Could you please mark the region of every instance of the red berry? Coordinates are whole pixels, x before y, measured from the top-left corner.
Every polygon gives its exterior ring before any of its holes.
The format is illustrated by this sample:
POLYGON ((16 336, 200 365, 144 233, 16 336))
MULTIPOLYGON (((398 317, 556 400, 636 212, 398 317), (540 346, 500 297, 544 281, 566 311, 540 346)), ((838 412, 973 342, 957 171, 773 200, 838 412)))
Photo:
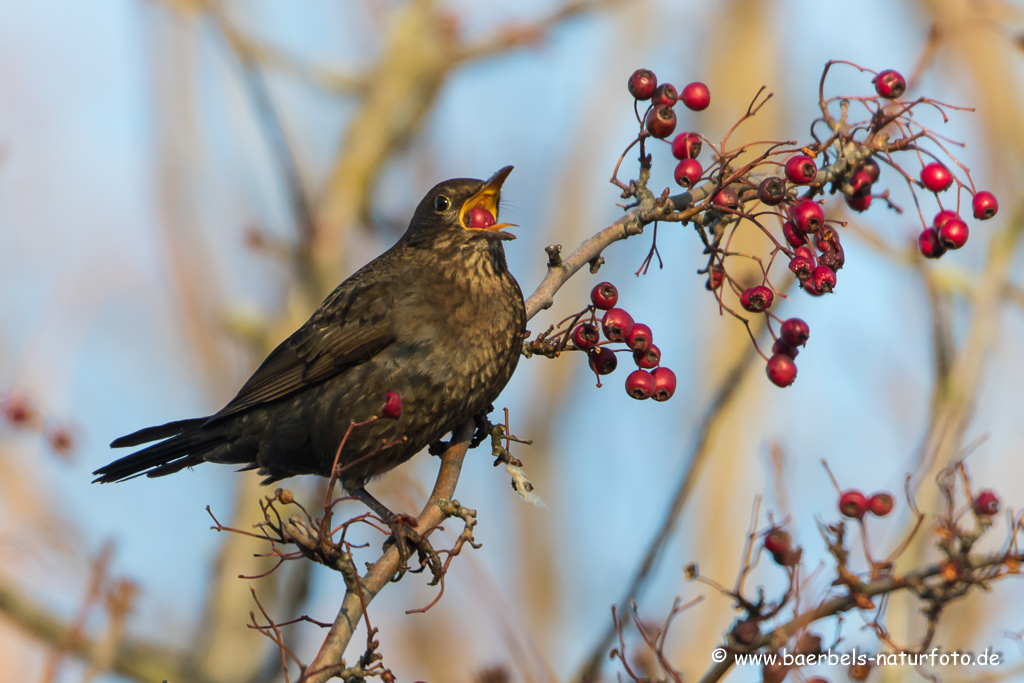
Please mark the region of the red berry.
POLYGON ((850 185, 852 189, 851 196, 856 197, 861 197, 871 193, 872 185, 874 181, 868 172, 860 168, 852 174, 850 178, 850 185))
POLYGON ((572 338, 574 346, 578 349, 585 351, 589 351, 597 345, 600 339, 597 327, 589 323, 579 324, 573 331, 572 338))
POLYGON ((1000 502, 997 494, 990 490, 983 490, 977 494, 973 502, 974 511, 979 515, 992 516, 998 513, 1000 506, 1000 502))
POLYGON ((628 394, 633 398, 639 400, 643 400, 651 397, 655 389, 655 380, 652 374, 646 370, 638 369, 630 373, 626 380, 625 387, 628 394))
POLYGON ((795 248, 794 251, 794 255, 799 257, 800 256, 807 258, 813 261, 816 261, 816 256, 813 250, 805 243, 805 244, 795 248))
POLYGON ((789 344, 782 339, 778 339, 773 343, 772 350, 773 355, 785 355, 795 360, 795 359, 799 353, 799 349, 789 344))
POLYGON ((929 190, 936 193, 943 191, 949 188, 953 181, 953 175, 943 164, 936 162, 931 162, 923 167, 920 175, 920 179, 923 185, 929 190))
POLYGON ((740 303, 745 310, 756 313, 761 312, 771 307, 773 301, 774 295, 771 289, 763 285, 759 285, 754 287, 746 289, 740 296, 740 303))
POLYGON ((652 97, 657 87, 657 79, 654 73, 647 69, 638 69, 630 77, 628 83, 628 90, 633 97, 638 100, 647 100, 652 97))
POLYGON ((868 500, 862 492, 852 489, 842 492, 838 505, 840 513, 849 518, 861 519, 868 510, 868 500))
POLYGON ((775 206, 781 203, 786 197, 785 185, 781 178, 774 176, 770 176, 762 181, 758 188, 758 199, 767 206, 775 206))
POLYGON ((859 170, 861 170, 867 174, 872 184, 878 181, 880 176, 880 168, 877 162, 872 158, 870 158, 861 165, 859 170))
POLYGON ((691 132, 684 132, 678 134, 674 139, 672 143, 672 153, 674 157, 681 160, 686 159, 695 159, 700 153, 702 149, 702 139, 697 133, 691 132))
POLYGON ((471 209, 468 213, 466 219, 467 224, 469 228, 483 229, 495 225, 495 219, 492 213, 485 208, 477 206, 471 209))
POLYGON ((592 303, 595 307, 602 310, 607 310, 613 308, 617 302, 618 298, 617 288, 611 282, 601 282, 592 289, 591 296, 592 303))
POLYGON ((789 267, 800 282, 804 282, 810 278, 815 267, 814 262, 807 258, 802 256, 797 256, 790 260, 789 267))
POLYGON ((897 99, 906 91, 906 82, 903 76, 899 72, 890 69, 880 72, 873 81, 875 85, 876 93, 880 96, 889 99, 897 99))
POLYGON ((724 280, 724 273, 720 267, 714 266, 709 271, 707 280, 705 284, 706 290, 713 291, 721 287, 724 280))
POLYGON ((824 293, 815 287, 813 277, 805 282, 800 283, 800 287, 808 294, 815 297, 821 297, 824 293))
POLYGON ((658 402, 666 401, 674 395, 677 384, 676 374, 670 369, 665 367, 659 367, 652 371, 655 382, 655 387, 651 397, 658 402))
POLYGON ((805 233, 814 233, 821 229, 824 222, 824 215, 822 207, 817 203, 808 199, 802 199, 791 210, 791 214, 793 222, 797 229, 805 233))
POLYGON ((868 209, 872 201, 872 194, 867 194, 859 197, 845 196, 845 202, 849 208, 857 212, 862 212, 868 209))
POLYGON ((685 86, 680 96, 680 98, 689 109, 696 111, 701 111, 707 108, 710 103, 710 92, 707 86, 701 82, 693 82, 685 86))
POLYGON ((656 138, 666 138, 674 132, 677 121, 676 115, 671 107, 664 105, 657 105, 648 113, 646 121, 646 126, 649 133, 656 138))
POLYGON ((703 173, 703 168, 698 160, 690 158, 681 160, 677 165, 674 172, 674 179, 680 186, 687 189, 696 185, 699 181, 703 173))
POLYGON ((652 343, 649 348, 644 352, 640 353, 636 352, 633 353, 634 360, 638 367, 644 369, 652 369, 658 367, 660 363, 660 349, 652 343))
POLYGON ((894 499, 892 495, 887 492, 877 492, 872 495, 868 501, 869 510, 876 516, 883 517, 889 514, 894 509, 894 499))
POLYGON ((785 341, 792 346, 804 346, 809 338, 809 327, 807 323, 801 319, 797 318, 790 318, 783 322, 780 328, 780 337, 785 341))
POLYGON ((763 542, 764 548, 769 552, 775 555, 783 553, 791 549, 792 544, 791 535, 784 530, 778 527, 773 527, 765 534, 763 542))
POLYGON ((798 230, 792 222, 793 221, 786 221, 783 225, 783 233, 786 240, 790 246, 797 247, 807 244, 807 239, 805 234, 798 230))
POLYGON ((770 381, 778 387, 788 387, 794 382, 797 374, 797 367, 793 359, 786 355, 777 354, 770 357, 767 363, 766 369, 766 373, 770 381))
POLYGON ((605 337, 610 341, 615 342, 624 342, 626 338, 629 334, 634 324, 632 317, 625 310, 618 308, 612 308, 607 311, 603 317, 602 322, 602 326, 605 337))
POLYGON ((402 412, 402 400, 399 393, 392 391, 388 391, 385 395, 385 401, 382 413, 384 417, 395 420, 400 419, 402 412))
POLYGON ((933 220, 933 226, 937 230, 943 226, 948 220, 960 217, 955 212, 948 210, 942 210, 936 214, 933 220))
POLYGON ((46 438, 51 448, 58 454, 65 455, 71 452, 75 447, 75 442, 70 429, 62 425, 51 430, 47 433, 46 438))
POLYGON ((589 363, 592 370, 599 375, 605 375, 609 374, 615 370, 617 366, 617 358, 615 353, 606 347, 601 347, 598 349, 592 350, 589 354, 589 363))
POLYGON ((815 289, 819 292, 824 293, 828 293, 832 292, 836 284, 836 272, 826 265, 820 265, 812 271, 811 280, 815 289))
POLYGON ((800 154, 789 158, 785 165, 785 173, 788 180, 793 183, 799 185, 807 185, 812 183, 817 173, 817 168, 813 160, 808 156, 800 154))
POLYGON ((37 416, 34 408, 26 396, 20 393, 13 394, 0 405, 5 419, 12 425, 25 425, 35 420, 37 416))
POLYGON ((739 208, 739 197, 736 189, 732 186, 726 186, 717 192, 713 198, 712 203, 715 207, 736 210, 739 208))
POLYGON ((645 352, 650 346, 652 342, 652 333, 649 327, 644 324, 634 324, 626 337, 626 345, 635 352, 645 352))
POLYGON ((678 99, 677 91, 672 84, 665 83, 660 85, 656 88, 652 97, 652 103, 656 105, 660 104, 670 107, 674 106, 678 99))
POLYGON ((965 245, 969 236, 969 230, 967 224, 962 220, 958 218, 947 220, 938 231, 939 239, 942 245, 948 249, 958 249, 965 245))
POLYGON ((936 259, 942 256, 947 250, 945 246, 941 243, 937 230, 933 227, 924 229, 920 234, 918 240, 919 251, 925 258, 936 259))
POLYGON ((973 214, 976 219, 982 220, 986 220, 995 216, 998 211, 998 202, 995 196, 991 193, 987 191, 980 191, 975 194, 972 202, 973 214))

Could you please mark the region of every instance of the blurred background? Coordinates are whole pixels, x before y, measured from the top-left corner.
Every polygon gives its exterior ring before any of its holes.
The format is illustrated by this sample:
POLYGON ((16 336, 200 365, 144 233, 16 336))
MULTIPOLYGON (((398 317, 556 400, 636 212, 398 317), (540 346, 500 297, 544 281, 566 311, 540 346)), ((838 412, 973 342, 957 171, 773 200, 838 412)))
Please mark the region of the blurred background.
MULTIPOLYGON (((340 0, 213 2, 199 0, 0 1, 0 621, 4 681, 283 681, 277 647, 247 626, 252 586, 278 621, 304 614, 332 622, 345 590, 340 576, 321 567, 294 565, 258 581, 235 578, 267 570, 259 541, 213 531, 205 508, 239 529, 260 521, 258 476, 210 464, 163 479, 91 486, 91 471, 113 459, 108 442, 140 427, 216 412, 266 354, 306 318, 327 291, 399 238, 418 199, 436 182, 451 177, 487 177, 506 163, 516 166, 504 189, 502 219, 522 226, 506 248, 511 268, 528 295, 544 276, 548 243, 570 249, 621 215, 609 176, 637 128, 625 82, 634 69, 645 66, 679 87, 698 79, 709 85, 713 103, 701 114, 679 109, 681 129, 720 139, 764 84, 775 96, 733 140, 808 140, 821 71, 827 59, 847 59, 871 69, 896 68, 912 79, 910 93, 978 109, 949 117, 921 109, 921 122, 968 147, 953 152, 1001 202, 1000 215, 973 228, 968 247, 932 263, 908 256, 921 225, 904 182, 888 169, 881 176, 904 215, 876 205, 855 217, 833 199, 825 211, 844 220, 847 261, 835 293, 815 300, 798 292, 775 312, 808 320, 812 333, 794 386, 781 391, 767 382, 742 324, 721 316, 700 275, 702 245, 690 227, 663 224, 657 236, 665 268, 634 277, 651 245, 650 233, 611 246, 599 275, 580 272, 529 327, 535 333, 581 309, 598 280, 613 281, 632 316, 649 325, 681 388, 668 403, 636 402, 623 392, 624 366, 600 390, 579 356, 525 359, 496 407, 510 409, 513 432, 535 443, 514 448, 547 508, 521 502, 484 448, 469 453, 457 497, 479 513, 479 549, 456 558, 442 601, 425 614, 405 615, 437 595, 419 575, 388 587, 369 609, 385 661, 400 681, 568 681, 596 651, 609 681, 622 671, 603 644, 612 616, 660 527, 667 541, 639 597, 640 615, 660 623, 676 597, 705 599, 678 617, 665 648, 689 681, 700 677, 735 616, 730 599, 684 578, 683 565, 698 561, 702 575, 733 585, 756 496, 763 496, 760 521, 787 519, 810 570, 825 565, 800 598, 804 606, 825 596, 832 567, 814 522, 836 519, 836 491, 820 463, 825 458, 842 486, 897 493, 897 513, 868 523, 872 544, 882 556, 910 529, 903 480, 912 473, 919 506, 935 513, 934 471, 983 436, 967 462, 977 487, 997 489, 1007 507, 1024 503, 1021 412, 1022 262, 1016 248, 1024 200, 1021 44, 1024 18, 1020 4, 973 0, 899 2, 522 0, 515 2, 340 0)), ((955 604, 942 619, 937 640, 945 649, 999 650, 1006 658, 997 669, 941 669, 942 681, 1024 680, 1024 649, 1006 633, 1021 631, 1024 587, 1010 580, 955 604)), ((418 511, 436 475, 437 460, 421 455, 369 487, 394 509, 418 511)), ((861 615, 823 623, 817 632, 871 652, 882 648, 861 615)), ((924 631, 915 603, 896 599, 887 612, 893 639, 907 644, 924 631)), ((836 67, 828 81, 828 94, 873 95, 869 74, 836 67)), ((314 624, 287 627, 289 643, 308 662, 324 635, 314 624)), ((786 587, 782 570, 763 560, 752 577, 773 595, 786 587)), ((673 163, 665 146, 656 147, 652 189, 670 186, 673 163)), ((934 561, 926 531, 899 562, 902 569, 934 561)), ((925 680, 912 669, 875 671, 872 680, 925 680)), ((1003 546, 1008 522, 1002 517, 983 548, 1003 546)), ((296 496, 314 499, 314 482, 295 481, 296 496)), ((362 562, 374 560, 381 538, 369 536, 362 562)), ((732 680, 759 680, 758 670, 737 670, 732 680)), ((451 528, 434 545, 446 548, 459 530, 451 528)), ((357 633, 349 657, 358 658, 365 638, 357 633)), ((632 154, 620 175, 637 176, 632 154)), ((845 670, 814 671, 844 681, 845 670)), ((938 207, 922 199, 926 218, 938 207)))

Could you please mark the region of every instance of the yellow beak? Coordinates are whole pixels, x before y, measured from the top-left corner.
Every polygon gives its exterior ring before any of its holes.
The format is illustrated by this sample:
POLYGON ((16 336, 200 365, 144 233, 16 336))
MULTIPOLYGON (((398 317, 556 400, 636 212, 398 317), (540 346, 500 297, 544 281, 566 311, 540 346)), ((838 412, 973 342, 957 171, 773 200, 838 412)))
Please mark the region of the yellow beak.
POLYGON ((474 230, 499 231, 503 228, 516 227, 514 224, 498 223, 484 228, 480 227, 470 227, 468 223, 468 215, 471 210, 478 207, 486 209, 497 219, 500 190, 505 180, 514 168, 510 166, 505 166, 494 174, 491 178, 486 181, 482 189, 465 201, 460 211, 460 223, 466 229, 474 230))

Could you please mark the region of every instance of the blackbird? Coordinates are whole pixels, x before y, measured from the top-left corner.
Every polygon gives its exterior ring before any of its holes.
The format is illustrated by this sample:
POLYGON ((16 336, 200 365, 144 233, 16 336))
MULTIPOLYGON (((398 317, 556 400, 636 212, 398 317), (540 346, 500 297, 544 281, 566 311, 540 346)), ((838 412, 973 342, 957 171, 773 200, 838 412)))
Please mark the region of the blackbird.
POLYGON ((405 233, 394 246, 339 285, 304 324, 271 353, 228 405, 213 415, 146 428, 113 441, 111 447, 130 447, 161 440, 95 471, 95 482, 116 482, 144 474, 157 478, 205 462, 242 465, 241 470, 259 469, 265 485, 293 475, 314 474, 330 478, 337 454, 340 484, 393 526, 396 516, 365 490, 367 481, 401 464, 469 419, 485 415, 516 369, 524 338, 526 318, 522 291, 507 267, 502 241, 515 238, 495 223, 502 184, 513 168, 507 165, 488 180, 454 179, 437 184, 420 202, 405 233), (381 415, 388 392, 398 393, 402 407, 400 416, 353 428, 339 454, 339 446, 350 425, 381 415))

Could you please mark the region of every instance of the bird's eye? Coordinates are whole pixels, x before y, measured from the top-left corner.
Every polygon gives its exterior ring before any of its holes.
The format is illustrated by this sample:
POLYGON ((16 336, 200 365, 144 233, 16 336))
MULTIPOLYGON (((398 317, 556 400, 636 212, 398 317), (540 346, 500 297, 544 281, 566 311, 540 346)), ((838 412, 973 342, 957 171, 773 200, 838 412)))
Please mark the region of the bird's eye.
POLYGON ((440 195, 435 198, 434 202, 434 206, 435 210, 441 212, 445 211, 449 209, 451 205, 451 201, 446 195, 440 195))

